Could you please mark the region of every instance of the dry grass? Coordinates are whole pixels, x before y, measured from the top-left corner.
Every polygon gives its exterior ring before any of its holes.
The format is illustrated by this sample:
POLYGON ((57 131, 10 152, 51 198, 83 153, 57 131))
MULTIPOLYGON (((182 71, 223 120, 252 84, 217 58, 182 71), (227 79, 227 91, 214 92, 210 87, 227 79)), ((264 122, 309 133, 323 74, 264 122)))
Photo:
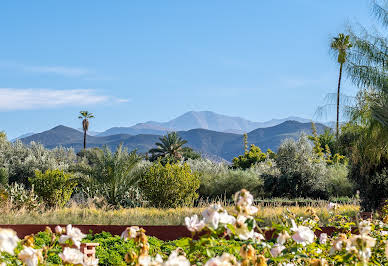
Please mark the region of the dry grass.
MULTIPOLYGON (((29 211, 25 209, 13 210, 5 208, 1 209, 0 224, 93 224, 116 225, 180 225, 184 223, 184 217, 196 214, 200 214, 206 207, 191 208, 187 207, 172 209, 142 208, 113 209, 106 207, 98 208, 92 205, 86 206, 80 206, 73 204, 72 206, 59 209, 53 209, 42 211, 29 211)), ((263 225, 269 225, 273 222, 278 222, 286 211, 287 209, 298 216, 307 216, 306 211, 308 207, 300 207, 258 206, 259 210, 258 215, 263 221, 263 225)), ((343 205, 334 213, 344 215, 355 216, 359 211, 359 206, 355 205, 343 205)), ((327 224, 330 215, 328 211, 324 206, 319 207, 313 207, 320 218, 323 224, 327 224)), ((231 207, 226 207, 230 212, 234 209, 231 207)))

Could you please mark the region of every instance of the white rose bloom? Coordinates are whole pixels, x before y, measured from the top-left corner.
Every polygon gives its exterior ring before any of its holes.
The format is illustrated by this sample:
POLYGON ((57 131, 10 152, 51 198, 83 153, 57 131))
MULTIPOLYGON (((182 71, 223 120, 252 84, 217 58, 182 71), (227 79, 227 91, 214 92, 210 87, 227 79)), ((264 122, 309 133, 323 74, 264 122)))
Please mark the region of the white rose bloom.
POLYGON ((246 208, 247 211, 249 215, 254 215, 258 212, 258 208, 253 206, 250 206, 246 208))
MULTIPOLYGON (((235 225, 236 231, 236 233, 241 240, 246 240, 254 238, 254 232, 255 234, 253 227, 252 230, 249 230, 247 223, 246 223, 248 219, 247 217, 240 215, 237 218, 235 225)), ((253 221, 255 225, 255 221, 253 219, 253 221)))
POLYGON ((62 234, 63 230, 64 229, 60 226, 58 224, 55 228, 55 232, 58 234, 62 234))
POLYGON ((77 249, 73 248, 65 247, 62 252, 62 253, 59 254, 59 256, 62 260, 63 263, 74 264, 83 264, 84 256, 84 254, 80 251, 77 249))
POLYGON ((141 229, 137 226, 133 226, 126 228, 126 230, 122 232, 121 237, 122 239, 126 241, 128 239, 132 239, 136 238, 137 234, 137 232, 141 229))
POLYGON ((138 261, 140 266, 161 266, 163 264, 163 260, 160 254, 157 254, 155 258, 152 258, 152 257, 148 255, 144 256, 140 256, 138 261))
POLYGON ((327 243, 328 235, 325 233, 321 233, 320 236, 319 240, 320 244, 325 244, 327 243))
POLYGON ((283 245, 276 244, 271 248, 270 252, 273 257, 276 257, 280 255, 281 253, 285 248, 283 245))
POLYGON ((370 222, 368 221, 361 221, 359 224, 359 228, 361 236, 362 235, 366 235, 370 233, 372 229, 371 226, 370 222))
POLYGON ((206 262, 205 266, 231 266, 240 265, 234 256, 227 253, 224 253, 222 256, 218 256, 214 258, 212 258, 206 262))
POLYGON ((304 226, 299 226, 298 228, 292 236, 292 239, 296 242, 303 245, 309 244, 313 243, 314 239, 315 236, 313 231, 309 228, 304 226))
POLYGON ((2 252, 6 252, 12 255, 14 255, 14 250, 16 247, 20 239, 17 236, 15 231, 11 229, 4 229, 0 228, 0 251, 2 252))
POLYGON ((290 237, 290 236, 287 231, 286 231, 279 233, 279 234, 277 238, 277 243, 281 244, 282 246, 290 237))
POLYGON ((297 226, 294 220, 291 220, 292 226, 291 230, 295 232, 292 236, 292 239, 296 242, 303 245, 309 244, 313 243, 314 239, 315 236, 313 231, 309 228, 305 226, 297 226))
POLYGON ((71 224, 70 224, 66 226, 66 235, 61 235, 59 239, 59 243, 64 243, 68 240, 70 239, 75 246, 79 249, 80 247, 81 241, 86 235, 82 233, 80 229, 78 228, 73 228, 71 224))
POLYGON ((250 193, 250 192, 244 189, 242 189, 242 190, 236 193, 235 196, 235 202, 237 206, 242 207, 247 207, 252 205, 253 203, 254 198, 253 197, 250 193))
POLYGON ((187 260, 185 256, 177 254, 179 253, 175 251, 173 251, 170 255, 168 259, 164 264, 164 266, 190 266, 190 262, 187 260))
POLYGON ((233 216, 228 214, 226 210, 222 211, 224 212, 219 212, 219 222, 223 224, 234 224, 236 222, 236 218, 233 216))
POLYGON ((188 230, 192 232, 197 232, 202 230, 205 226, 205 222, 202 220, 200 221, 197 215, 195 215, 191 217, 185 217, 185 224, 188 230))
POLYGON ((388 231, 381 231, 381 236, 387 236, 388 235, 388 231))
POLYGON ((43 260, 42 254, 42 250, 41 249, 37 250, 30 247, 24 247, 24 249, 19 253, 18 258, 27 266, 37 266, 39 263, 39 261, 43 260))
POLYGON ((254 232, 253 237, 253 239, 257 240, 259 242, 266 239, 265 238, 261 233, 254 232))
POLYGON ((202 212, 202 217, 203 215, 205 224, 214 229, 217 229, 220 221, 220 215, 219 211, 221 208, 221 206, 217 204, 213 204, 202 212))

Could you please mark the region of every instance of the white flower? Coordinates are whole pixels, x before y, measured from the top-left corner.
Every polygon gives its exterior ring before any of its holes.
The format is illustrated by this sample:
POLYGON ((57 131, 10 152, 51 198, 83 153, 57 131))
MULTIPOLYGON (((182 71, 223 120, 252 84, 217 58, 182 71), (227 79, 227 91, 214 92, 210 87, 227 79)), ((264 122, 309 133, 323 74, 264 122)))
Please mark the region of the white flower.
POLYGON ((219 256, 212 258, 206 262, 205 266, 232 266, 239 265, 237 262, 236 258, 234 256, 227 253, 223 253, 223 255, 219 257, 219 256))
POLYGON ((242 189, 242 190, 236 193, 235 196, 234 195, 236 205, 240 207, 248 207, 252 205, 253 203, 253 197, 250 193, 250 192, 244 189, 242 189))
POLYGON ((292 224, 292 226, 291 230, 295 232, 292 236, 292 239, 296 242, 303 245, 310 244, 314 241, 314 236, 315 238, 314 232, 309 228, 305 226, 297 226, 294 220, 291 220, 292 224))
POLYGON ((370 233, 372 229, 371 225, 369 221, 361 221, 359 224, 359 230, 361 235, 366 235, 370 233))
POLYGON ((290 236, 287 231, 286 231, 279 233, 279 234, 277 238, 277 243, 281 244, 282 246, 290 237, 290 236))
POLYGON ((271 248, 270 252, 273 257, 276 257, 281 254, 281 252, 286 248, 282 245, 276 244, 271 248))
POLYGON ((328 235, 325 233, 321 233, 320 236, 319 240, 320 244, 325 244, 327 243, 328 235))
POLYGON ((160 254, 157 254, 155 258, 152 258, 152 257, 148 255, 144 256, 140 256, 138 261, 140 266, 159 266, 163 264, 163 260, 160 254))
POLYGON ((138 226, 132 226, 127 228, 126 229, 126 230, 122 232, 121 237, 122 239, 126 241, 128 239, 132 239, 136 238, 137 234, 140 229, 138 226))
POLYGON ((66 235, 61 235, 59 239, 59 243, 64 243, 68 240, 70 239, 75 246, 79 249, 80 247, 81 241, 86 235, 82 233, 80 229, 78 228, 73 228, 71 224, 70 224, 66 226, 66 235))
POLYGON ((4 229, 0 228, 0 251, 2 252, 6 252, 12 255, 14 255, 14 250, 16 247, 19 241, 19 239, 17 236, 15 231, 11 229, 4 229))
POLYGON ((261 233, 254 232, 253 237, 253 239, 259 242, 266 239, 265 238, 261 233))
POLYGON ((57 225, 55 228, 55 232, 58 234, 62 234, 63 232, 63 228, 61 226, 57 225))
POLYGON ((254 215, 258 212, 258 208, 253 206, 250 206, 246 207, 247 214, 250 215, 254 215))
POLYGON ((80 251, 77 249, 73 248, 65 247, 62 252, 62 253, 59 254, 59 256, 62 260, 62 262, 70 264, 83 264, 84 256, 84 254, 80 251))
POLYGON ((30 247, 24 247, 24 249, 19 253, 18 258, 27 266, 37 266, 39 262, 43 260, 42 254, 42 250, 40 249, 37 250, 30 247))
POLYGON ((202 217, 203 215, 205 224, 214 229, 217 229, 220 221, 220 215, 219 211, 221 208, 221 206, 217 204, 213 204, 202 212, 202 217))
POLYGON ((235 225, 236 231, 237 236, 238 234, 239 239, 243 240, 252 239, 254 236, 254 230, 255 222, 253 219, 249 219, 249 218, 242 215, 239 215, 237 218, 235 225), (252 221, 253 223, 253 228, 250 230, 247 223, 248 221, 252 221))
POLYGON ((226 224, 234 224, 236 222, 236 218, 233 216, 228 214, 226 210, 225 210, 221 212, 219 212, 219 223, 226 224))
POLYGON ((179 255, 177 251, 173 251, 170 255, 168 259, 164 264, 164 266, 190 266, 190 262, 187 260, 185 256, 181 255, 179 255))
POLYGON ((387 236, 388 235, 388 231, 381 231, 381 236, 387 236))
POLYGON ((192 232, 196 232, 200 231, 205 227, 205 223, 203 220, 199 221, 199 219, 197 215, 195 215, 191 217, 186 217, 185 220, 185 224, 188 230, 192 232))

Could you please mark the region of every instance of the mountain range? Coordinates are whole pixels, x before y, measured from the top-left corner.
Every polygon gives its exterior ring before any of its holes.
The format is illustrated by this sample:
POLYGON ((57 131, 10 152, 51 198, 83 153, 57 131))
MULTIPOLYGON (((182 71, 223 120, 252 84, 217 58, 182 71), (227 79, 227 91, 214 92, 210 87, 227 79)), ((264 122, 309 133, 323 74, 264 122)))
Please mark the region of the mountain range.
POLYGON ((209 111, 198 111, 200 112, 191 111, 167 122, 162 122, 150 121, 143 123, 139 123, 130 127, 114 127, 96 135, 99 136, 105 136, 117 134, 129 134, 133 135, 142 134, 150 134, 163 135, 167 132, 172 131, 185 131, 200 128, 221 132, 241 134, 246 133, 258 128, 262 128, 274 126, 290 120, 301 122, 303 123, 310 122, 311 120, 298 117, 289 117, 282 119, 274 119, 264 122, 255 122, 239 117, 235 117, 219 114, 209 111))
MULTIPOLYGON (((178 135, 188 141, 187 145, 207 157, 213 159, 230 161, 235 157, 243 153, 243 135, 234 133, 223 132, 201 128, 182 130, 178 131, 178 135)), ((283 140, 287 138, 296 138, 303 132, 311 135, 311 122, 305 123, 295 121, 286 121, 274 126, 254 129, 248 133, 248 143, 259 146, 264 151, 270 149, 276 151, 283 140)), ((121 134, 105 135, 101 134, 96 136, 88 136, 87 141, 88 147, 101 147, 106 145, 113 150, 121 143, 130 150, 136 149, 141 153, 147 152, 158 140, 161 134, 121 134)), ((49 148, 53 148, 57 146, 71 147, 78 151, 82 149, 83 145, 83 135, 80 131, 66 126, 60 125, 49 130, 20 139, 24 143, 28 144, 32 141, 38 142, 49 148)), ((179 125, 179 128, 188 128, 199 121, 207 121, 199 119, 191 124, 188 122, 179 125)), ((318 133, 323 132, 326 126, 318 123, 316 125, 318 133)), ((211 124, 211 128, 215 127, 222 128, 221 123, 214 125, 211 124)), ((239 120, 246 130, 249 125, 239 120)), ((169 124, 177 127, 178 124, 169 124)))

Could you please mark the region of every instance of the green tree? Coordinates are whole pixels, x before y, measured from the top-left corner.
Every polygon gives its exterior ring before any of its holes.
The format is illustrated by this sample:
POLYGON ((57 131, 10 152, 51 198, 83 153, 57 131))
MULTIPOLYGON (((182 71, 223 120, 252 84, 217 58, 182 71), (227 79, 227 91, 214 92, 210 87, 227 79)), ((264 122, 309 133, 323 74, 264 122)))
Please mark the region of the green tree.
POLYGON ((350 49, 352 46, 349 35, 345 35, 341 33, 337 36, 339 37, 334 37, 331 43, 331 49, 337 53, 338 53, 337 60, 340 65, 337 93, 337 106, 336 127, 336 136, 338 140, 339 128, 339 117, 340 95, 340 91, 342 75, 343 66, 346 62, 348 49, 350 49))
POLYGON ((191 148, 189 147, 183 147, 182 150, 182 157, 183 157, 185 161, 189 159, 190 159, 194 160, 199 159, 201 158, 201 154, 198 153, 191 148))
POLYGON ((120 144, 114 153, 106 146, 102 149, 95 148, 86 152, 85 155, 88 161, 86 165, 81 165, 78 170, 92 179, 88 181, 95 185, 96 185, 99 191, 106 199, 108 203, 116 206, 120 205, 124 205, 123 201, 127 192, 132 188, 136 186, 140 176, 133 171, 135 167, 140 161, 141 157, 137 155, 136 151, 128 152, 128 150, 123 148, 122 144, 120 144))
POLYGON ((87 132, 89 128, 89 119, 95 118, 94 117, 93 113, 91 113, 87 111, 80 111, 80 116, 77 118, 82 119, 82 127, 84 132, 84 136, 83 143, 84 149, 86 149, 86 142, 87 132))
POLYGON ((183 165, 166 163, 166 165, 162 165, 159 161, 149 168, 143 175, 139 185, 151 206, 156 207, 172 208, 182 206, 192 206, 194 202, 198 197, 197 191, 200 185, 199 177, 197 173, 192 172, 188 164, 184 163, 183 165))
POLYGON ((160 142, 155 143, 156 147, 149 150, 149 152, 151 155, 151 161, 154 161, 159 159, 160 158, 169 158, 173 160, 179 160, 183 158, 183 145, 187 143, 187 141, 178 136, 176 132, 171 132, 166 135, 160 138, 159 137, 160 142))
POLYGON ((351 111, 351 123, 346 128, 344 140, 351 147, 350 151, 351 166, 350 177, 354 182, 359 190, 362 201, 362 205, 364 209, 375 209, 379 207, 382 201, 388 193, 388 177, 387 173, 388 167, 388 66, 388 52, 387 33, 386 29, 388 25, 388 1, 383 1, 384 4, 380 5, 375 2, 372 5, 375 16, 381 23, 382 32, 378 32, 378 28, 375 26, 373 31, 369 31, 364 28, 355 31, 352 27, 348 30, 353 46, 348 56, 348 63, 346 69, 347 73, 355 84, 361 88, 357 96, 357 104, 351 111))
MULTIPOLYGON (((250 147, 250 149, 245 152, 244 155, 238 155, 240 156, 234 158, 233 161, 233 167, 236 168, 246 169, 257 163, 265 161, 268 157, 267 154, 262 152, 260 148, 252 144, 250 147)), ((268 153, 272 152, 269 149, 268 153)))
POLYGON ((40 171, 35 171, 35 177, 30 178, 29 180, 32 185, 34 185, 34 189, 36 193, 48 206, 52 207, 57 206, 62 207, 69 201, 74 189, 78 183, 78 179, 74 175, 70 173, 66 173, 60 170, 48 170, 43 173, 40 171))

